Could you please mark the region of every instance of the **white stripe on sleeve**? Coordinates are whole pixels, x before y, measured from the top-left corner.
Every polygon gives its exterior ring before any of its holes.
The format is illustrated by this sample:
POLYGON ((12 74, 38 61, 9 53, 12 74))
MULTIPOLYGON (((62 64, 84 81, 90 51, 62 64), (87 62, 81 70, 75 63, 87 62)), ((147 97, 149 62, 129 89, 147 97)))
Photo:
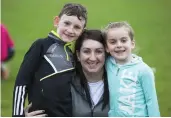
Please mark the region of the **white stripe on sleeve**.
POLYGON ((23 103, 24 104, 25 97, 24 99, 26 86, 16 86, 15 93, 14 109, 14 115, 23 115, 24 107, 23 103))
POLYGON ((17 98, 18 86, 17 86, 15 90, 15 94, 14 107, 14 115, 16 115, 16 102, 17 98))
POLYGON ((23 103, 24 105, 24 100, 25 90, 26 86, 23 86, 22 93, 22 99, 21 104, 20 115, 23 115, 23 110, 24 112, 23 105, 24 107, 23 103))

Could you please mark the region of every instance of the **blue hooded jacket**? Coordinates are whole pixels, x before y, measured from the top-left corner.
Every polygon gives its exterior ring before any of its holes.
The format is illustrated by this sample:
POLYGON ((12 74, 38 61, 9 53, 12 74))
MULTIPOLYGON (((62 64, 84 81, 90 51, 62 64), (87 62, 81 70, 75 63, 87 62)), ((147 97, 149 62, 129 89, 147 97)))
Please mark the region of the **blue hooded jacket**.
POLYGON ((133 57, 132 61, 124 65, 117 65, 113 57, 110 56, 106 61, 106 67, 108 78, 109 87, 110 101, 110 109, 108 115, 111 117, 148 117, 146 116, 153 117, 151 116, 159 117, 160 115, 158 104, 154 79, 154 75, 152 70, 148 65, 143 62, 141 57, 139 57, 136 55, 132 55, 133 57))

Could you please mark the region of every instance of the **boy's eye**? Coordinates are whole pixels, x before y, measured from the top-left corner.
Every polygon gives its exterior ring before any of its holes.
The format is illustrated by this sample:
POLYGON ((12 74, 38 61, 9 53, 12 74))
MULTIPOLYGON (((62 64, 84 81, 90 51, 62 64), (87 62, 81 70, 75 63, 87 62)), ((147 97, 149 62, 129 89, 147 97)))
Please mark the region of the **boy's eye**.
POLYGON ((64 22, 65 25, 70 25, 70 23, 68 22, 64 22))
POLYGON ((75 29, 81 29, 81 27, 79 26, 74 26, 75 29))

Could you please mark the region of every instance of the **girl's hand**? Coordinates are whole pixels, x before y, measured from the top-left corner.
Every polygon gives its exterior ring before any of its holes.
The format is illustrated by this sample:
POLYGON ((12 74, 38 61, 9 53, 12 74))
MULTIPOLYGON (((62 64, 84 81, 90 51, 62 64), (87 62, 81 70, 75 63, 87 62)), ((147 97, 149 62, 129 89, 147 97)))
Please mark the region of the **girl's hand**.
POLYGON ((29 109, 31 108, 32 104, 33 103, 30 104, 24 109, 25 117, 46 117, 47 115, 48 114, 43 114, 44 112, 44 110, 37 110, 29 113, 29 109))

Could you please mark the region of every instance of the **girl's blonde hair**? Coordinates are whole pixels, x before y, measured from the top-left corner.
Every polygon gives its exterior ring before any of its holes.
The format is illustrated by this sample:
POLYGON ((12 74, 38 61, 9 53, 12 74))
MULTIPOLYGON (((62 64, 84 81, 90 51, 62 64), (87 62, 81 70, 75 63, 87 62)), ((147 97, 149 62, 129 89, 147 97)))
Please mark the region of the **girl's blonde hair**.
POLYGON ((108 24, 102 31, 105 39, 106 39, 108 31, 111 29, 115 28, 119 28, 123 27, 128 30, 128 34, 132 41, 133 39, 134 41, 134 33, 133 29, 129 23, 125 21, 121 21, 123 22, 113 22, 108 24))

